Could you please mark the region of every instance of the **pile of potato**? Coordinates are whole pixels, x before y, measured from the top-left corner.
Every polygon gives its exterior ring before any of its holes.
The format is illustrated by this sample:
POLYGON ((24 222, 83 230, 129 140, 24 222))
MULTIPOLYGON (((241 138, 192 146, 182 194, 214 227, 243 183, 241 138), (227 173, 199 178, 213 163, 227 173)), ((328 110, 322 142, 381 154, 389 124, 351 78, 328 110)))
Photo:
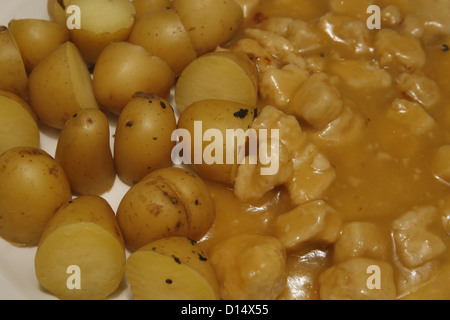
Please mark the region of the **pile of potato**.
POLYGON ((35 261, 36 276, 41 286, 60 299, 104 299, 116 291, 125 274, 136 299, 219 299, 218 283, 209 261, 197 243, 213 224, 216 208, 203 178, 230 183, 235 170, 232 166, 197 167, 197 172, 172 166, 171 152, 176 143, 171 136, 179 126, 177 112, 181 114, 183 128, 189 131, 194 120, 202 120, 206 127, 246 129, 254 118, 257 98, 257 69, 245 55, 215 50, 235 36, 244 20, 241 6, 233 0, 48 0, 49 21, 34 19, 11 20, 8 27, 0 27, 0 199, 0 237, 17 246, 37 246, 35 261), (102 196, 113 187, 116 177, 130 187, 116 213, 102 196), (49 127, 59 132, 55 155, 51 155, 40 148, 40 127, 49 127), (81 13, 80 28, 69 28, 69 22, 76 18, 70 8, 79 8, 81 13), (108 120, 110 114, 117 118, 116 132, 111 133, 108 120), (250 111, 245 117, 232 117, 245 105, 250 111), (172 89, 175 88, 176 108, 167 102, 172 89), (226 79, 219 85, 214 81, 219 78, 226 79), (132 252, 127 261, 126 249, 132 252), (114 134, 114 146, 109 142, 114 134))

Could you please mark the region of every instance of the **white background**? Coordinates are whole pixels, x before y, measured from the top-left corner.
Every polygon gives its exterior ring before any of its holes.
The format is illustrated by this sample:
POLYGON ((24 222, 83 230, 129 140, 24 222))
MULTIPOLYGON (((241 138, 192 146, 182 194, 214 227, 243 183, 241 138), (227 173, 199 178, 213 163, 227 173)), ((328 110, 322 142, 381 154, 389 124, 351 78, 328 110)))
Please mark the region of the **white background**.
MULTIPOLYGON (((34 259, 36 248, 18 248, 0 239, 0 300, 21 300, 36 299, 40 300, 56 298, 40 287, 36 279, 34 269, 34 259)), ((11 19, 32 18, 49 19, 47 11, 47 0, 0 0, 0 25, 7 25, 11 19)), ((41 129, 41 148, 53 156, 56 148, 57 136, 57 131, 43 127, 41 129)), ((103 196, 110 204, 115 212, 121 199, 128 187, 122 184, 118 178, 112 190, 103 196)), ((124 280, 121 286, 117 292, 110 297, 110 299, 130 299, 132 296, 127 284, 124 280)), ((111 120, 111 138, 114 132, 115 123, 111 120)))

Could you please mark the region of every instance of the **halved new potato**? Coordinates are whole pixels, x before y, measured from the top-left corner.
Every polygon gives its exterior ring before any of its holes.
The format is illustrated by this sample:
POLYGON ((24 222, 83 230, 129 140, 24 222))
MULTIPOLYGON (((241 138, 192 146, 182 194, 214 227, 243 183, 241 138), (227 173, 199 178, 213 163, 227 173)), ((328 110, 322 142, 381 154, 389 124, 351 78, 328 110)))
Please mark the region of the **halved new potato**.
POLYGON ((67 28, 55 22, 39 19, 12 19, 9 24, 9 30, 16 41, 20 50, 26 68, 29 72, 41 61, 54 50, 59 46, 69 40, 70 37, 67 28))
POLYGON ((252 135, 252 131, 247 131, 250 127, 257 115, 257 108, 232 101, 213 99, 209 99, 196 102, 187 107, 181 115, 178 122, 180 144, 174 149, 175 156, 179 154, 184 164, 190 164, 202 178, 232 186, 234 182, 239 164, 243 162, 244 158, 249 152, 247 146, 252 135))
POLYGON ((171 237, 158 240, 148 244, 131 254, 127 261, 126 268, 126 276, 131 288, 135 300, 215 300, 219 299, 219 293, 217 280, 214 271, 209 262, 208 259, 196 242, 184 237, 171 237))
POLYGON ((188 33, 184 27, 175 11, 170 8, 161 8, 150 12, 141 17, 136 23, 129 37, 130 42, 140 45, 152 54, 164 59, 172 69, 177 76, 181 73, 183 69, 197 57, 193 44, 188 33))
POLYGON ((27 90, 28 78, 26 70, 20 50, 14 38, 8 28, 4 26, 0 26, 0 90, 8 91, 16 94, 23 98, 27 98, 27 90))
MULTIPOLYGON (((86 62, 91 65, 95 64, 98 57, 105 47, 112 42, 124 41, 127 40, 134 24, 136 11, 134 6, 131 1, 127 0, 70 0, 67 6, 77 6, 81 15, 80 28, 70 28, 71 39, 77 46, 86 62)), ((75 13, 67 13, 67 20, 75 13)))
POLYGON ((191 38, 198 55, 202 55, 208 52, 214 51, 217 47, 226 43, 234 36, 239 29, 243 21, 243 14, 242 7, 235 0, 172 0, 172 7, 179 17, 191 38))
POLYGON ((108 202, 99 196, 82 196, 64 204, 49 222, 43 234, 35 255, 35 271, 37 279, 40 285, 58 298, 65 300, 94 300, 105 299, 117 289, 123 278, 125 270, 126 256, 123 240, 113 211, 108 202))
POLYGON ((178 109, 182 112, 186 107, 197 101, 209 99, 215 99, 226 100, 249 105, 256 105, 258 97, 258 73, 255 64, 244 53, 224 51, 217 51, 201 56, 188 65, 181 74, 176 85, 175 92, 175 97, 178 109))
POLYGON ((93 92, 92 81, 89 71, 78 50, 74 44, 70 42, 66 42, 57 48, 38 65, 32 71, 29 78, 29 87, 30 105, 38 117, 44 124, 57 129, 62 129, 68 119, 72 117, 79 109, 86 108, 99 108, 93 92))
POLYGON ((175 76, 169 65, 161 58, 151 54, 138 45, 127 42, 117 42, 109 44, 98 58, 93 74, 93 83, 95 95, 100 105, 105 109, 116 114, 120 114, 124 108, 131 100, 133 96, 136 92, 144 92, 164 98, 168 97, 171 89, 175 81, 175 76))

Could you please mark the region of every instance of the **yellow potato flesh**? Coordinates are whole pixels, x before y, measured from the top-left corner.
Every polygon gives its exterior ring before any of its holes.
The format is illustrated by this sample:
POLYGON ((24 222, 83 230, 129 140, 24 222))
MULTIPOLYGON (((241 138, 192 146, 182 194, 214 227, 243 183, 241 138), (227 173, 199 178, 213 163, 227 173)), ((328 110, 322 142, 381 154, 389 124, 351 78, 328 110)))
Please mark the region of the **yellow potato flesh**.
POLYGON ((40 142, 39 129, 35 120, 30 114, 19 102, 0 95, 0 154, 1 154, 11 148, 20 146, 39 147, 40 142))
POLYGON ((127 0, 71 0, 68 5, 75 5, 79 7, 81 11, 81 29, 89 31, 99 34, 104 33, 111 33, 128 27, 133 24, 135 16, 135 7, 127 0))
POLYGON ((215 274, 206 256, 200 247, 196 242, 184 237, 175 236, 157 240, 142 247, 128 257, 126 268, 126 276, 135 299, 160 300, 216 300, 219 296, 219 289, 215 274))
POLYGON ((207 300, 216 299, 215 293, 205 278, 200 275, 197 271, 184 264, 177 263, 173 257, 168 256, 150 251, 145 251, 141 252, 137 252, 127 261, 127 278, 131 286, 131 289, 136 300, 207 300))
POLYGON ((175 90, 175 98, 178 108, 182 113, 188 106, 197 101, 211 99, 226 100, 252 106, 256 105, 258 96, 258 92, 255 77, 256 72, 245 58, 236 59, 232 54, 218 53, 214 53, 205 55, 197 59, 187 66, 182 73, 177 83, 175 90))
POLYGON ((59 228, 49 234, 40 244, 35 258, 36 275, 39 282, 42 286, 60 299, 104 299, 117 289, 122 279, 124 268, 124 250, 119 241, 103 228, 93 222, 81 222, 73 224, 69 224, 59 228), (80 289, 72 289, 67 284, 71 274, 67 271, 70 266, 78 266, 80 271, 80 289))
POLYGON ((73 50, 67 50, 68 65, 70 73, 72 83, 72 87, 75 94, 75 97, 79 105, 83 108, 88 108, 86 106, 97 107, 97 103, 93 91, 91 78, 85 66, 84 62, 81 58, 77 51, 73 50))
MULTIPOLYGON (((71 40, 75 43, 84 59, 90 65, 94 65, 101 53, 109 43, 127 40, 134 24, 136 11, 132 3, 127 0, 70 0, 69 5, 79 6, 81 15, 80 28, 70 28, 71 40)), ((69 12, 67 16, 69 20, 71 16, 69 12)))

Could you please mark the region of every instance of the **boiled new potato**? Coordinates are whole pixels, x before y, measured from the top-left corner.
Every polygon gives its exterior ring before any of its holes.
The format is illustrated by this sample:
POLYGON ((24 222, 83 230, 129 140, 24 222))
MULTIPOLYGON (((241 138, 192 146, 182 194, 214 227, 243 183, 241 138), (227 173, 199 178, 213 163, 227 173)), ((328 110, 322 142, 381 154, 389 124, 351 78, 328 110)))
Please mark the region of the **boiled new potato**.
POLYGON ((58 298, 65 300, 94 300, 104 299, 116 291, 124 276, 126 259, 125 249, 122 236, 114 212, 108 202, 99 196, 92 195, 90 196, 82 196, 67 203, 61 207, 47 225, 38 246, 35 257, 35 274, 40 285, 58 298))
POLYGON ((217 279, 207 257, 196 242, 184 237, 171 237, 158 240, 148 244, 131 254, 126 263, 126 276, 135 300, 215 300, 219 299, 219 293, 217 279))
POLYGON ((71 189, 66 175, 61 166, 46 152, 32 147, 17 147, 8 150, 0 156, 0 236, 10 242, 20 245, 32 246, 37 245, 44 229, 48 222, 62 204, 72 199, 71 189))
POLYGON ((172 69, 176 75, 179 75, 183 69, 197 57, 197 55, 189 35, 174 10, 170 8, 162 8, 148 13, 141 17, 136 23, 129 37, 129 41, 142 46, 149 52, 164 59, 172 69))
POLYGON ((27 92, 28 78, 25 66, 17 43, 8 28, 4 26, 0 26, 0 90, 10 91, 18 95, 23 98, 27 98, 27 92))
POLYGON ((249 105, 256 105, 258 97, 258 73, 255 64, 243 53, 223 51, 218 51, 201 56, 188 65, 181 74, 175 88, 175 100, 180 111, 182 111, 188 106, 196 101, 208 99, 216 99, 227 100, 249 105))
POLYGON ((214 203, 207 187, 203 180, 191 171, 182 168, 170 167, 151 172, 138 183, 129 189, 120 202, 117 212, 118 222, 129 250, 134 251, 151 242, 161 238, 173 236, 182 236, 198 241, 210 229, 215 217, 215 208, 214 203))
POLYGON ((62 166, 68 177, 73 194, 95 194, 100 195, 108 191, 112 188, 115 181, 116 173, 110 145, 110 131, 108 119, 104 113, 98 109, 81 109, 67 121, 59 136, 56 149, 55 158, 62 166))
POLYGON ((133 5, 134 4, 136 11, 136 20, 139 20, 140 17, 151 11, 161 8, 166 7, 170 7, 172 1, 170 0, 132 0, 133 5))
POLYGON ((51 20, 56 22, 64 26, 66 26, 67 19, 66 14, 66 9, 70 0, 48 0, 47 3, 47 11, 51 20))
POLYGON ((243 13, 242 8, 235 0, 225 0, 221 1, 213 0, 172 0, 172 7, 179 17, 188 33, 199 56, 215 50, 218 46, 222 45, 231 40, 238 30, 243 22, 243 13))
POLYGON ((30 105, 41 121, 48 126, 58 129, 62 129, 68 119, 72 117, 78 110, 85 108, 98 108, 98 104, 95 98, 89 71, 78 50, 74 44, 70 42, 66 42, 57 48, 34 68, 29 77, 29 87, 30 105))
POLYGON ((16 41, 22 56, 26 69, 30 71, 49 54, 58 47, 67 41, 69 41, 70 36, 66 27, 61 25, 56 22, 37 19, 12 19, 9 24, 9 30, 16 41))
POLYGON ((37 124, 36 119, 31 109, 25 101, 18 96, 10 92, 0 91, 0 154, 14 147, 25 146, 38 148, 40 145, 40 139, 39 128, 37 124))
POLYGON ((234 102, 225 100, 209 99, 211 100, 201 100, 190 105, 181 115, 178 122, 178 129, 185 130, 186 136, 183 137, 183 132, 179 133, 181 142, 173 152, 183 154, 181 158, 185 164, 189 162, 201 177, 225 184, 232 185, 234 181, 238 164, 243 158, 238 158, 238 154, 244 156, 246 154, 239 154, 239 147, 243 147, 248 140, 245 135, 248 129, 254 120, 257 114, 257 108, 234 102), (234 134, 242 138, 241 142, 234 138, 234 134), (212 136, 208 137, 210 132, 212 136))
POLYGON ((172 133, 176 128, 176 118, 173 110, 169 103, 164 99, 141 92, 139 92, 134 95, 132 100, 128 103, 120 115, 116 127, 114 146, 114 160, 118 176, 125 183, 129 185, 133 185, 141 180, 144 176, 153 171, 172 165, 171 152, 176 143, 171 138, 172 133))
MULTIPOLYGON (((134 5, 128 0, 70 0, 68 6, 77 6, 81 12, 80 28, 69 28, 72 41, 76 44, 86 62, 90 65, 94 65, 98 57, 105 47, 112 42, 125 41, 127 40, 134 24, 136 11, 134 5)), ((67 19, 70 19, 73 13, 66 13, 67 19)))
POLYGON ((100 56, 94 69, 93 76, 93 83, 95 95, 100 105, 107 110, 116 114, 119 114, 135 93, 140 91, 150 93, 164 98, 168 96, 175 80, 175 77, 169 65, 162 59, 149 53, 141 46, 125 42, 116 42, 107 46, 100 56))

